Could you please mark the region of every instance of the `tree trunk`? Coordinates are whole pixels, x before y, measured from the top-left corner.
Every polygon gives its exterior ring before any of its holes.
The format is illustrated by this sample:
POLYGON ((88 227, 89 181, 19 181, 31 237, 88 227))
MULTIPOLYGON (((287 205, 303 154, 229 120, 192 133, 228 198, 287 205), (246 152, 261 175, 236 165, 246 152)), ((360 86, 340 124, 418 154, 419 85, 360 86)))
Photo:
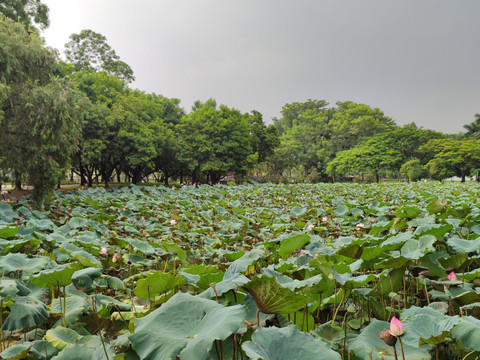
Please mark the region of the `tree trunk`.
POLYGON ((19 172, 17 171, 14 172, 15 182, 15 189, 20 190, 22 190, 21 176, 19 172))
POLYGON ((377 173, 375 173, 376 179, 376 183, 379 183, 379 174, 377 173))

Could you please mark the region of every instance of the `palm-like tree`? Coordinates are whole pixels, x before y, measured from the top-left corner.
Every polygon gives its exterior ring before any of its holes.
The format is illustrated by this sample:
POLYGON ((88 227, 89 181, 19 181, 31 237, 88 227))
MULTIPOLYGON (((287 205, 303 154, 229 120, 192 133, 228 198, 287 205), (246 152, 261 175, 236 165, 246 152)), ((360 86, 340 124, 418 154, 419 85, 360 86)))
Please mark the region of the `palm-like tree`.
POLYGON ((475 121, 469 124, 464 125, 464 128, 468 131, 465 135, 465 137, 471 137, 476 139, 480 139, 480 114, 475 114, 475 121))

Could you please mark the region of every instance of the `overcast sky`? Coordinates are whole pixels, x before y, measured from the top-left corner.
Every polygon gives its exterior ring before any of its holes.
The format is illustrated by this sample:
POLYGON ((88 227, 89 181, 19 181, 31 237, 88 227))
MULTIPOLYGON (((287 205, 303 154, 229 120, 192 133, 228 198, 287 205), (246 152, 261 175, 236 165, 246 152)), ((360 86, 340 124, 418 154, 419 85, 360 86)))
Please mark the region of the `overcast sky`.
POLYGON ((474 115, 480 111, 480 0, 470 0, 242 0, 42 0, 50 9, 50 26, 43 34, 48 44, 62 51, 70 35, 87 28, 105 35, 109 44, 125 62, 132 67, 136 80, 132 86, 138 89, 180 99, 183 106, 188 113, 194 101, 215 98, 217 102, 247 112, 258 109, 270 123, 273 117, 281 117, 280 112, 285 103, 300 102, 310 99, 326 99, 333 107, 335 102, 349 100, 379 108, 399 125, 413 122, 422 127, 449 133, 464 132, 463 125, 474 121, 474 115))

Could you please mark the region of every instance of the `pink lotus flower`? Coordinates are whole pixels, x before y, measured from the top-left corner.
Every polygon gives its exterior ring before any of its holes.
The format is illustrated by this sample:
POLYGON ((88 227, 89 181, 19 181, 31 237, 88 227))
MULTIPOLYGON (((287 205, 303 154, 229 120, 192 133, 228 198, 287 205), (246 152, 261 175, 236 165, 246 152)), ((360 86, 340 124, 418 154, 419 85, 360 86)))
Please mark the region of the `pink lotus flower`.
POLYGON ((122 258, 120 254, 114 254, 112 258, 112 261, 113 263, 120 262, 120 261, 122 258))
POLYGON ((123 211, 126 211, 126 207, 125 208, 124 206, 123 211))
POLYGON ((173 218, 170 222, 171 225, 173 226, 177 224, 177 221, 174 219, 173 218))
POLYGON ((359 223, 355 226, 358 228, 363 228, 365 225, 363 223, 359 223))
POLYGON ((458 279, 455 273, 452 270, 452 272, 448 274, 448 280, 453 281, 458 281, 458 279))
POLYGON ((101 255, 105 255, 106 256, 108 252, 108 249, 106 247, 102 247, 100 251, 100 252, 101 255))
POLYGON ((322 222, 327 222, 328 221, 328 217, 326 216, 325 215, 322 219, 322 222))
POLYGON ((310 224, 309 226, 308 224, 308 230, 311 231, 314 229, 315 225, 314 224, 310 224))
POLYGON ((142 216, 141 220, 144 221, 146 220, 144 216, 142 216))
POLYGON ((405 332, 405 328, 402 322, 394 316, 391 320, 390 323, 390 330, 391 334, 398 337, 399 336, 403 335, 405 332))

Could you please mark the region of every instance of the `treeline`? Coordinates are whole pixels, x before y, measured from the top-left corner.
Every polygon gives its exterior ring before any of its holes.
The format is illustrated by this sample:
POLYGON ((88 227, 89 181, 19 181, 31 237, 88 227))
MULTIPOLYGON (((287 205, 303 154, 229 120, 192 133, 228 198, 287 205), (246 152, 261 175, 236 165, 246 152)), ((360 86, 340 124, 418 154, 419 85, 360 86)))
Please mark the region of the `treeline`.
POLYGON ((284 180, 286 175, 293 175, 314 181, 337 181, 356 175, 361 177, 373 174, 377 181, 382 176, 405 176, 413 180, 426 176, 440 180, 453 175, 464 177, 480 169, 480 141, 476 138, 480 125, 480 116, 468 126, 466 135, 448 136, 439 132, 418 128, 414 123, 399 127, 379 109, 351 102, 339 102, 331 108, 326 101, 318 100, 287 104, 282 109, 282 117, 267 125, 258 111, 244 113, 210 99, 204 102, 197 101, 188 114, 180 105, 180 100, 129 88, 134 78, 133 70, 118 57, 102 35, 89 30, 71 36, 65 50, 66 62, 60 61, 57 52, 46 47, 35 26, 48 26, 48 10, 35 0, 39 8, 19 6, 30 1, 12 1, 0 9, 4 16, 0 20, 0 181, 13 180, 18 186, 25 180, 34 186, 34 199, 39 205, 69 173, 78 175, 82 185, 91 186, 94 182, 129 181, 136 183, 152 176, 168 185, 169 179, 199 181, 214 184, 230 174, 239 182, 251 173, 277 182, 284 180))

